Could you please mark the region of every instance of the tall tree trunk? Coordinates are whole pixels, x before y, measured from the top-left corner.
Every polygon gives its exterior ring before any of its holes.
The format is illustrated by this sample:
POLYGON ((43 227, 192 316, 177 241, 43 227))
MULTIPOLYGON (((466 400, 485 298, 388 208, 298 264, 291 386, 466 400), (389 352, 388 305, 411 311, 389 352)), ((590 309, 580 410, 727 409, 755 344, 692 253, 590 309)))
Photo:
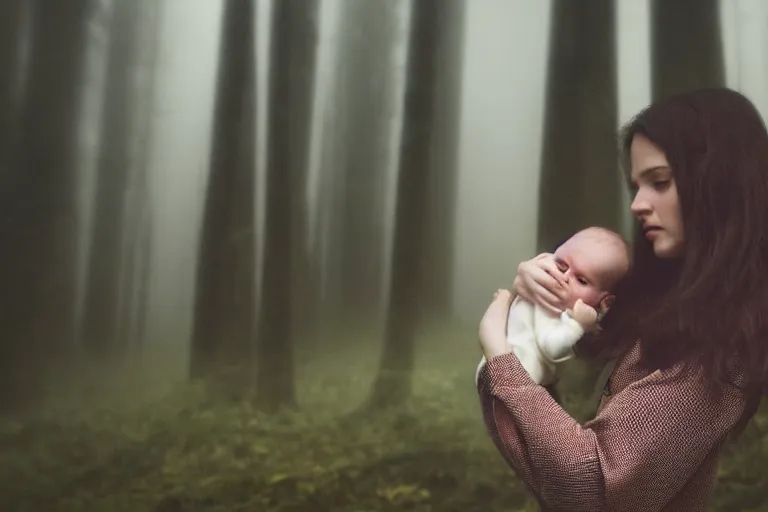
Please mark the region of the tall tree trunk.
POLYGON ((75 278, 75 188, 78 122, 86 26, 91 10, 90 0, 69 0, 63 3, 38 0, 30 5, 33 36, 17 154, 12 160, 13 164, 2 175, 0 185, 0 202, 3 206, 0 235, 4 241, 0 259, 0 323, 4 328, 0 392, 0 408, 11 408, 33 401, 41 376, 41 364, 63 354, 72 345, 75 278))
POLYGON ((132 313, 131 332, 131 343, 135 346, 143 346, 146 342, 147 325, 146 320, 148 315, 151 269, 152 239, 152 212, 147 202, 142 211, 142 222, 139 228, 140 237, 135 245, 138 255, 135 273, 134 305, 131 309, 132 313))
POLYGON ((390 115, 392 105, 397 99, 388 85, 393 68, 392 42, 396 22, 397 4, 388 0, 375 0, 366 2, 353 2, 343 11, 342 40, 337 70, 340 75, 338 92, 340 99, 339 110, 344 119, 341 123, 343 144, 339 166, 340 170, 337 183, 340 189, 339 213, 341 241, 337 251, 343 271, 340 276, 341 286, 343 323, 348 324, 358 319, 365 324, 377 309, 382 294, 383 250, 384 227, 382 222, 385 205, 381 191, 385 189, 387 174, 390 115))
POLYGON ((139 41, 137 37, 140 20, 140 2, 129 0, 117 0, 113 11, 110 35, 106 89, 101 125, 101 137, 95 204, 93 231, 91 242, 84 302, 83 342, 90 354, 103 355, 118 348, 120 337, 119 329, 121 280, 121 270, 125 253, 123 243, 126 219, 124 214, 129 182, 129 175, 134 163, 133 138, 138 98, 134 78, 137 72, 137 48, 139 41))
POLYGON ((422 267, 424 283, 424 297, 422 306, 427 317, 442 323, 452 315, 455 218, 457 193, 459 132, 461 109, 463 54, 466 0, 444 0, 434 14, 434 23, 439 24, 440 33, 437 48, 437 76, 434 97, 434 134, 432 142, 433 166, 429 193, 428 228, 429 241, 426 245, 422 267))
POLYGON ((654 99, 689 90, 710 87, 717 87, 725 85, 724 58, 723 54, 718 0, 653 0, 651 4, 652 50, 652 95, 654 99))
POLYGON ((623 224, 622 183, 616 155, 615 139, 617 119, 616 65, 614 0, 589 0, 578 2, 555 0, 552 5, 552 13, 541 174, 539 190, 538 252, 551 252, 561 242, 577 231, 590 225, 600 225, 620 232, 623 224))
MULTIPOLYGON (((239 370, 238 377, 247 378, 252 352, 254 330, 255 286, 254 261, 255 97, 254 0, 228 0, 224 5, 219 69, 210 174, 206 197, 199 256, 190 372, 193 378, 209 376, 226 367, 239 370)), ((234 388, 243 391, 246 383, 238 380, 234 388)))
POLYGON ((292 310, 291 317, 295 330, 291 336, 301 339, 310 336, 316 331, 320 304, 319 285, 321 277, 317 271, 309 241, 310 226, 308 202, 306 198, 315 84, 320 0, 305 1, 291 14, 290 29, 291 37, 290 50, 286 56, 289 60, 283 63, 289 70, 292 89, 289 109, 292 120, 290 134, 284 134, 297 142, 292 157, 292 196, 291 200, 294 241, 292 248, 292 271, 293 275, 291 297, 292 310))
POLYGON ((427 212, 433 162, 432 140, 435 130, 435 91, 438 86, 438 46, 441 40, 441 23, 436 22, 435 14, 442 8, 442 2, 435 0, 421 0, 412 4, 404 104, 404 119, 397 188, 390 294, 385 326, 384 347, 377 376, 368 405, 373 408, 390 407, 402 404, 411 394, 416 331, 423 312, 423 265, 426 248, 427 212))
MULTIPOLYGON (((625 215, 622 194, 623 183, 619 169, 615 143, 617 123, 617 95, 615 33, 615 0, 586 0, 578 3, 567 0, 554 0, 552 10, 541 176, 539 186, 538 252, 551 252, 563 241, 577 231, 591 225, 599 225, 622 233, 625 215)), ((583 360, 575 360, 565 365, 561 377, 564 386, 579 391, 591 389, 598 371, 583 360)))
POLYGON ((11 164, 12 149, 15 145, 20 103, 20 91, 24 62, 25 26, 24 22, 26 9, 24 0, 4 0, 0 5, 0 176, 5 174, 11 164))
POLYGON ((152 231, 152 217, 149 178, 153 146, 152 141, 152 127, 154 122, 156 79, 160 21, 163 9, 156 2, 142 2, 140 41, 140 53, 137 63, 138 78, 136 103, 140 113, 136 117, 132 138, 134 156, 129 188, 130 192, 126 208, 128 221, 123 242, 126 256, 121 275, 121 294, 126 304, 120 308, 120 331, 123 345, 137 347, 144 343, 146 311, 148 304, 152 231))
POLYGON ((295 406, 293 346, 295 334, 303 318, 295 316, 293 294, 307 287, 297 279, 308 266, 296 263, 295 256, 305 257, 307 244, 305 239, 306 225, 304 196, 310 140, 310 116, 314 85, 314 65, 316 49, 318 1, 282 0, 273 4, 272 34, 270 51, 267 138, 266 216, 264 242, 263 274, 257 340, 257 403, 266 411, 295 406))

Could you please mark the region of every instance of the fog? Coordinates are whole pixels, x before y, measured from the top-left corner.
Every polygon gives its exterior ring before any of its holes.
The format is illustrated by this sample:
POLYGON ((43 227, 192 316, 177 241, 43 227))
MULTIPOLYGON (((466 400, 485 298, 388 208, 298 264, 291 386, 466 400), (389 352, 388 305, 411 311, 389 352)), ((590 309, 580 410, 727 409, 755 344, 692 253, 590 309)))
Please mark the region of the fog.
MULTIPOLYGON (((494 289, 508 285, 519 262, 532 256, 535 248, 538 194, 550 1, 479 0, 468 3, 462 81, 459 179, 456 224, 453 303, 456 314, 462 321, 473 322, 494 289)), ((156 218, 150 323, 150 339, 188 338, 197 237, 207 169, 221 4, 204 0, 165 0, 163 6, 158 90, 154 111, 152 166, 154 209, 156 218)), ((728 85, 746 93, 764 113, 768 111, 768 65, 762 57, 766 42, 767 7, 758 0, 722 2, 722 27, 728 85)), ((624 0, 617 3, 619 127, 650 101, 649 2, 624 0)), ((328 47, 335 44, 335 13, 340 0, 324 0, 320 38, 318 72, 322 77, 333 65, 328 47)), ((259 2, 259 63, 265 68, 269 2, 259 2)), ((318 103, 331 93, 329 79, 320 78, 318 103)), ((314 152, 310 172, 318 173, 318 151, 314 152)), ((264 87, 260 87, 260 107, 266 103, 264 87)), ((391 77, 396 84, 403 77, 391 77)))
MULTIPOLYGON (((368 495, 401 509, 418 501, 427 510, 451 510, 451 491, 466 512, 477 509, 477 495, 493 495, 481 510, 531 509, 531 501, 486 438, 471 378, 479 355, 476 339, 478 321, 496 288, 510 287, 519 263, 535 256, 543 241, 571 229, 569 221, 548 234, 540 216, 559 210, 541 200, 543 187, 553 187, 580 223, 585 204, 628 237, 633 227, 627 190, 611 188, 619 167, 585 171, 614 157, 596 135, 609 117, 617 130, 653 100, 656 62, 651 0, 593 1, 587 9, 591 22, 615 8, 615 60, 593 55, 598 36, 572 24, 558 34, 552 28, 566 4, 543 0, 398 1, 388 0, 253 0, 252 21, 236 18, 252 4, 203 0, 76 0, 67 8, 30 0, 11 0, 0 11, 0 67, 11 79, 0 76, 0 172, 12 239, 1 263, 7 285, 0 306, 10 333, 0 347, 0 415, 0 445, 17 449, 0 463, 0 480, 24 473, 17 499, 36 499, 34 509, 86 503, 159 511, 253 509, 241 495, 267 496, 257 510, 281 510, 284 503, 354 503, 368 495), (579 109, 566 126, 599 127, 587 138, 544 137, 570 87, 579 109), (71 417, 52 409, 70 379, 100 393, 100 410, 76 393, 71 417), (586 192, 597 180, 621 198, 622 214, 601 206, 600 194, 586 192), (587 73, 606 76, 615 61, 615 82, 584 93, 587 73), (424 484, 419 474, 444 468, 454 479, 424 484), (205 370, 202 389, 193 368, 196 357, 222 366, 205 370), (546 174, 548 151, 574 160, 546 174), (65 475, 59 484, 42 484, 40 466, 65 475), (569 69, 559 89, 547 80, 554 66, 569 69), (265 408, 254 391, 278 396, 279 407, 265 408), (333 468, 332 484, 315 475, 324 464, 333 468), (237 194, 239 182, 253 188, 252 202, 237 194), (51 443, 85 448, 60 456, 51 443), (95 474, 106 483, 93 493, 87 476, 95 474), (247 371, 228 382, 227 364, 247 371), (55 67, 56 45, 63 45, 64 66, 55 67), (104 322, 89 331, 103 301, 104 322), (574 52, 551 50, 563 47, 571 33, 574 52), (253 38, 253 53, 236 45, 253 38), (98 253, 107 232, 111 251, 98 253), (237 459, 241 440, 250 460, 237 459), (311 448, 301 448, 301 436, 313 439, 311 448), (307 453, 307 466, 292 466, 307 453), (607 160, 585 158, 593 150, 607 160)), ((768 116, 768 4, 762 0, 718 1, 719 18, 703 28, 710 53, 687 50, 690 62, 717 61, 710 75, 683 76, 683 89, 720 82, 744 93, 768 116)), ((565 409, 582 419, 595 411, 596 369, 579 361, 564 374, 565 409)), ((754 482, 739 472, 750 446, 735 447, 725 471, 741 484, 718 493, 717 510, 733 510, 734 496, 754 482)), ((752 435, 764 440, 763 422, 752 435)))

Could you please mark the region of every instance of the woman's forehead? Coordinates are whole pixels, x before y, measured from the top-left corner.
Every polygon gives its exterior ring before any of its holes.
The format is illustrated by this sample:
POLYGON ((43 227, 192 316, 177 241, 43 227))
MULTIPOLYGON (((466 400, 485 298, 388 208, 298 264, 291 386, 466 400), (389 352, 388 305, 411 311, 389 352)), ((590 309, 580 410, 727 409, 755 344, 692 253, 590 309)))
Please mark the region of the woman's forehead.
POLYGON ((630 151, 632 174, 633 178, 639 179, 641 175, 654 169, 661 168, 668 168, 669 164, 663 151, 643 135, 636 135, 633 139, 630 151))

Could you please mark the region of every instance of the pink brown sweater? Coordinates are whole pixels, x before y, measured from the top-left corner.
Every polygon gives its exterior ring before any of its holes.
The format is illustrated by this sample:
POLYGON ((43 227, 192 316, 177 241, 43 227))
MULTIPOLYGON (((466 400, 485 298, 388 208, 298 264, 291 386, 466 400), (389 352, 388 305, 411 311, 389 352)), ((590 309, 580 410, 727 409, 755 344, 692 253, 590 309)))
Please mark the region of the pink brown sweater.
POLYGON ((478 387, 485 425, 497 448, 547 511, 632 512, 677 511, 706 511, 716 477, 719 452, 744 407, 743 396, 731 386, 715 396, 707 393, 701 378, 676 368, 649 374, 639 366, 640 346, 636 345, 617 362, 595 418, 581 425, 569 416, 543 388, 532 381, 514 355, 507 354, 491 358, 481 372, 478 387))

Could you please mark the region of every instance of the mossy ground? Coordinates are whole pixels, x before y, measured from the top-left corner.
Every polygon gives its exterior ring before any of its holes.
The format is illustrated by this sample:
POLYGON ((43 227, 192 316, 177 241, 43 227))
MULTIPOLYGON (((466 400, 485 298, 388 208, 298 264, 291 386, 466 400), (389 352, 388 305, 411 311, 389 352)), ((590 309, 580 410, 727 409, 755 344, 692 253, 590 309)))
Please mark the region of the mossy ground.
MULTIPOLYGON (((377 349, 358 345, 326 350, 320 343, 297 354, 298 409, 273 415, 261 414, 247 396, 234 402, 201 385, 184 383, 185 357, 171 347, 119 364, 77 369, 78 379, 55 379, 50 403, 26 418, 2 423, 0 434, 0 510, 12 512, 33 511, 175 512, 198 511, 447 511, 478 512, 538 510, 485 435, 472 382, 477 352, 471 330, 438 337, 439 342, 421 344, 412 400, 396 412, 356 414, 366 396, 376 370, 377 349)), ((713 511, 768 511, 768 411, 765 407, 739 442, 726 450, 713 503, 713 511)), ((590 393, 579 368, 572 370, 561 387, 566 408, 582 417, 591 406, 590 393)))

